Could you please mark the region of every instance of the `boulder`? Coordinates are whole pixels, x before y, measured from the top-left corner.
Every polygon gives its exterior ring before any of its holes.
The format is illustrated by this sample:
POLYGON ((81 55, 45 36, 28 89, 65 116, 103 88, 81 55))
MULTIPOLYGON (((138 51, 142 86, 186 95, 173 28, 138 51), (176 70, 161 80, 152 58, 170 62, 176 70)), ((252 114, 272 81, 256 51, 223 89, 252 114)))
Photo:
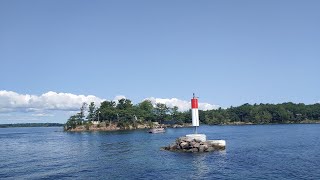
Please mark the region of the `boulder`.
POLYGON ((206 152, 210 152, 215 150, 215 148, 213 147, 209 147, 204 151, 206 152))
POLYGON ((181 137, 177 139, 176 140, 176 141, 168 146, 161 149, 172 151, 185 152, 194 152, 192 153, 199 152, 209 152, 217 150, 221 150, 225 149, 225 144, 226 144, 224 140, 211 140, 205 141, 205 142, 194 139, 187 137, 181 137))
POLYGON ((185 149, 189 147, 189 143, 185 142, 181 142, 183 143, 180 143, 180 147, 183 149, 185 149))
POLYGON ((192 152, 199 152, 198 148, 192 148, 192 152))
POLYGON ((199 148, 199 152, 203 152, 207 149, 208 149, 207 145, 200 145, 199 148))
POLYGON ((200 143, 198 142, 199 143, 195 143, 193 146, 193 147, 198 148, 200 147, 200 143))
POLYGON ((181 137, 177 139, 178 141, 183 142, 190 142, 194 139, 187 137, 181 137))
POLYGON ((168 147, 170 148, 168 149, 175 150, 178 148, 176 147, 180 147, 176 144, 172 144, 168 147))
POLYGON ((190 142, 191 147, 192 146, 194 146, 197 142, 193 140, 190 142))

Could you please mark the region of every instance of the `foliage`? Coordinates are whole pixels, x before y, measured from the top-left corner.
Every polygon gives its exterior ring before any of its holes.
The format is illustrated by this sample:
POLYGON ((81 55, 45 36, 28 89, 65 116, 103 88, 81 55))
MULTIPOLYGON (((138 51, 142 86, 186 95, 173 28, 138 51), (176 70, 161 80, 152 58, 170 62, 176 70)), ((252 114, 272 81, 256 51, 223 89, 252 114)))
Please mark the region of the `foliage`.
POLYGON ((87 103, 84 102, 81 107, 80 110, 79 115, 78 113, 80 120, 84 121, 83 120, 85 119, 82 119, 86 116, 84 115, 87 107, 87 103))
POLYGON ((244 104, 238 107, 232 107, 225 109, 221 109, 205 111, 205 120, 202 122, 209 124, 222 124, 238 122, 247 123, 263 124, 274 123, 300 123, 301 121, 314 120, 320 120, 320 103, 309 105, 301 104, 296 104, 289 102, 290 103, 274 104, 256 104, 252 105, 248 104, 244 104))
MULTIPOLYGON (((137 123, 147 123, 158 122, 160 123, 166 120, 174 121, 178 124, 187 123, 191 123, 191 110, 181 112, 176 106, 172 108, 168 107, 164 104, 158 103, 154 106, 149 99, 135 105, 133 105, 131 100, 127 99, 121 99, 117 102, 111 101, 103 101, 98 109, 93 102, 89 104, 88 111, 87 121, 83 120, 87 104, 83 102, 80 112, 70 117, 65 125, 69 128, 74 128, 78 125, 86 124, 94 120, 105 121, 111 123, 116 123, 120 127, 137 126, 137 123)), ((199 110, 199 118, 201 123, 210 124, 249 123, 259 124, 276 123, 297 123, 304 122, 308 120, 320 120, 320 103, 310 105, 306 105, 302 103, 297 104, 289 102, 288 103, 276 104, 256 104, 252 105, 247 103, 237 107, 232 107, 224 109, 220 108, 219 109, 203 111, 199 110)))
POLYGON ((87 118, 90 122, 91 121, 95 120, 96 114, 95 112, 96 108, 94 102, 91 102, 88 108, 88 113, 87 118))

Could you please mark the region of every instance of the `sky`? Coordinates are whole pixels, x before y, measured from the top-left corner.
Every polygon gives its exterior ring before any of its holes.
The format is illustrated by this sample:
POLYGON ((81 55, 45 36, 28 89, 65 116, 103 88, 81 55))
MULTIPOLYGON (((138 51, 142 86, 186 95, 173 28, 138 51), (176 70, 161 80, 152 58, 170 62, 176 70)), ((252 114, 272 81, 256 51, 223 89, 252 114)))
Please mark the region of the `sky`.
POLYGON ((187 109, 192 93, 196 93, 204 109, 224 108, 241 105, 245 103, 278 103, 289 102, 311 104, 320 102, 319 68, 320 64, 320 1, 274 0, 263 1, 247 0, 228 0, 224 1, 206 0, 201 1, 181 0, 164 0, 160 1, 140 0, 133 1, 127 0, 49 0, 45 1, 39 0, 18 1, 14 0, 0 0, 0 123, 47 122, 65 122, 69 116, 77 111, 83 101, 92 101, 99 103, 104 100, 116 100, 122 97, 132 100, 135 104, 147 99, 157 102, 165 103, 169 106, 177 105, 181 110, 187 109))

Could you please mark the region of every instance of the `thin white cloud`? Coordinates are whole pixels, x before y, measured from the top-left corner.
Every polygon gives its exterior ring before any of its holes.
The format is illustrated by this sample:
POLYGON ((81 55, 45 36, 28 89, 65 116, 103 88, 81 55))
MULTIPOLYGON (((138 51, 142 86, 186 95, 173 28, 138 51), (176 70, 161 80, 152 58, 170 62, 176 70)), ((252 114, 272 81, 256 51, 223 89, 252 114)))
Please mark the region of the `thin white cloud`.
POLYGON ((32 114, 32 116, 37 117, 52 117, 55 115, 51 114, 42 113, 38 113, 36 114, 32 114))
POLYGON ((128 99, 123 95, 119 95, 115 96, 115 97, 113 101, 117 103, 118 103, 119 100, 124 99, 128 99))
MULTIPOLYGON (((150 100, 152 103, 154 105, 158 103, 166 104, 167 106, 171 108, 175 106, 177 106, 178 107, 180 111, 186 111, 190 109, 191 107, 191 102, 183 100, 182 100, 175 98, 168 99, 164 98, 160 98, 151 97, 144 99, 146 100, 150 100)), ((199 109, 202 110, 207 110, 216 109, 220 107, 221 106, 215 105, 214 105, 207 103, 199 103, 199 109)))
POLYGON ((19 94, 15 92, 11 91, 2 90, 0 93, 0 112, 17 112, 17 111, 21 112, 25 111, 26 112, 30 112, 48 110, 72 111, 78 110, 81 106, 83 102, 89 103, 94 101, 98 106, 104 99, 91 95, 86 96, 84 95, 77 95, 69 93, 58 93, 50 91, 39 96, 35 95, 23 94, 19 94))

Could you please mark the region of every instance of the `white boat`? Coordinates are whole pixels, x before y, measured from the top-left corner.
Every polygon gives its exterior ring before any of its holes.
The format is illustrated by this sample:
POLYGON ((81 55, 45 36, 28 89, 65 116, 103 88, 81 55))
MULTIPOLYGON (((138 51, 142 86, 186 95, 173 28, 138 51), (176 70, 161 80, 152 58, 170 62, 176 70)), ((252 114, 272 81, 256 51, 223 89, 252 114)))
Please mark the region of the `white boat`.
POLYGON ((149 130, 149 133, 164 133, 165 131, 165 129, 163 128, 153 128, 149 130))

